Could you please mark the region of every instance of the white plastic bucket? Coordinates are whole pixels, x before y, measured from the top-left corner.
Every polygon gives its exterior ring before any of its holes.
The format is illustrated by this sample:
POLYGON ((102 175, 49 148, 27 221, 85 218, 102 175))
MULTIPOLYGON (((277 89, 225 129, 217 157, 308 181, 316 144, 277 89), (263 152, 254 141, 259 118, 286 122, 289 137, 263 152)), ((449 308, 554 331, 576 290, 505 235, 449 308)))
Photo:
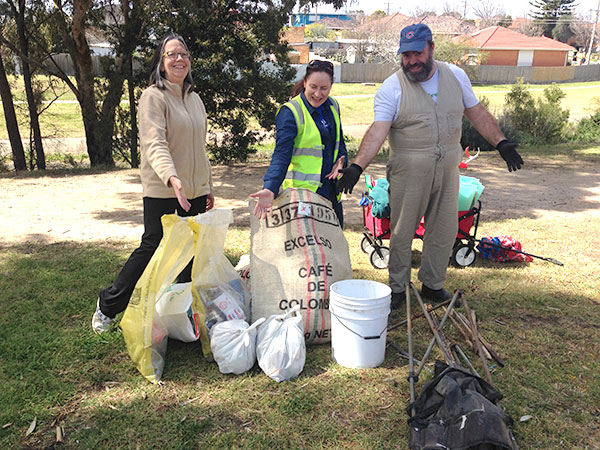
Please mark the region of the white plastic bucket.
POLYGON ((376 281, 354 279, 339 281, 331 285, 329 307, 331 314, 331 334, 332 354, 335 361, 342 366, 354 368, 365 368, 376 367, 384 361, 386 342, 388 318, 390 312, 391 296, 391 288, 376 281))

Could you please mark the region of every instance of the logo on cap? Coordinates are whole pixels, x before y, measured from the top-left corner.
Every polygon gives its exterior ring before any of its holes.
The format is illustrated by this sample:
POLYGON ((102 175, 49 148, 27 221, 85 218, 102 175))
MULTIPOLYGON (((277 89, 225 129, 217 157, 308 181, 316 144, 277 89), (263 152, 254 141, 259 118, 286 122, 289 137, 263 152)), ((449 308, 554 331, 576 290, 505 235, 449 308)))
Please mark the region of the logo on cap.
POLYGON ((406 35, 406 39, 412 39, 414 36, 414 31, 409 31, 406 35))

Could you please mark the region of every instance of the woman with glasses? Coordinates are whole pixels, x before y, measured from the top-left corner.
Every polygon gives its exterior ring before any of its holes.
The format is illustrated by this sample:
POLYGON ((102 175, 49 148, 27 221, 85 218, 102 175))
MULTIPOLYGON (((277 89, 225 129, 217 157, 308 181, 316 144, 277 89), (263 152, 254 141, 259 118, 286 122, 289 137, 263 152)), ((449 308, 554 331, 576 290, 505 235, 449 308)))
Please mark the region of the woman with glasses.
MULTIPOLYGON (((190 53, 182 37, 172 34, 163 39, 155 51, 150 76, 150 86, 144 90, 139 101, 139 130, 141 146, 141 165, 140 176, 142 184, 144 229, 141 244, 131 255, 111 286, 100 291, 97 307, 92 320, 93 330, 100 334, 107 330, 117 314, 125 310, 135 286, 158 246, 163 236, 161 217, 166 214, 176 213, 181 216, 193 216, 212 208, 214 203, 212 188, 211 169, 205 146, 207 129, 207 119, 204 105, 198 94, 192 91, 193 82, 190 70, 190 53)), ((191 281, 191 262, 178 277, 177 282, 191 281)))
POLYGON ((329 61, 313 60, 308 65, 304 77, 295 84, 292 93, 293 98, 279 109, 275 120, 276 128, 276 144, 270 165, 264 178, 263 189, 249 196, 258 199, 253 213, 261 219, 272 212, 272 204, 280 189, 295 188, 306 188, 330 200, 337 215, 341 226, 343 226, 343 211, 335 186, 339 170, 345 166, 347 155, 341 124, 339 105, 329 94, 333 83, 333 65, 329 61))

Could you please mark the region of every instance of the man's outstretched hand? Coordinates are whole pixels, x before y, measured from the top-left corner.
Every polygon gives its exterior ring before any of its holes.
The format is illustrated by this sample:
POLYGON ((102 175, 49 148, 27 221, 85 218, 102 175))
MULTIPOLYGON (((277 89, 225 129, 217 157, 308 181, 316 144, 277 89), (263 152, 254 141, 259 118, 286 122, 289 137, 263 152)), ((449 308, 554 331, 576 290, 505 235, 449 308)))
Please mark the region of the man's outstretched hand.
POLYGON ((352 193, 353 188, 358 181, 363 170, 359 165, 353 163, 349 167, 339 170, 339 173, 343 174, 341 178, 337 180, 336 187, 338 192, 342 192, 348 194, 352 193))
POLYGON ((522 158, 516 150, 517 145, 512 143, 505 139, 497 143, 497 148, 501 156, 506 163, 509 172, 515 171, 521 168, 524 163, 522 158))

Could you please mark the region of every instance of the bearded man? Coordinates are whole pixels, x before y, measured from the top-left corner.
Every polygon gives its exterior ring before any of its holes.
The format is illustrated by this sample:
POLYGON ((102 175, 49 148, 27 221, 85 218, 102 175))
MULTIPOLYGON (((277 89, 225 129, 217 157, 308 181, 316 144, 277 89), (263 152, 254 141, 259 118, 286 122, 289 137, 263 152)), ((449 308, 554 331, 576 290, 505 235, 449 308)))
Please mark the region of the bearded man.
POLYGON ((361 174, 379 150, 385 139, 389 136, 390 152, 386 170, 389 189, 391 236, 390 240, 389 281, 392 292, 392 308, 398 308, 405 297, 405 286, 410 280, 413 236, 423 216, 426 223, 419 276, 422 296, 434 302, 444 301, 452 297, 443 287, 446 277, 446 271, 458 228, 458 215, 459 165, 462 154, 460 142, 463 114, 488 142, 498 149, 510 172, 521 168, 523 162, 514 145, 506 139, 493 116, 477 100, 468 77, 460 67, 434 60, 434 44, 431 31, 425 24, 413 24, 402 29, 398 53, 401 57, 401 69, 386 79, 377 91, 374 103, 374 120, 362 139, 357 155, 350 167, 340 171, 343 175, 337 182, 338 190, 350 194, 361 174))

